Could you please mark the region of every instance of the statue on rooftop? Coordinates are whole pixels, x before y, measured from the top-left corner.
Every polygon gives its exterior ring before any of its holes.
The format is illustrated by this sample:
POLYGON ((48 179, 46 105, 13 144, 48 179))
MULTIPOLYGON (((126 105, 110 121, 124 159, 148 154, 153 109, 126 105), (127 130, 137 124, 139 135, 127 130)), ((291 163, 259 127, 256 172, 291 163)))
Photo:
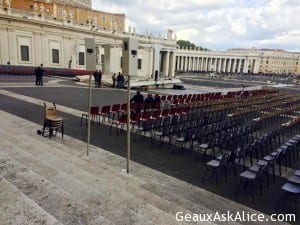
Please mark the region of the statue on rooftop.
POLYGON ((40 8, 40 13, 43 14, 44 14, 44 10, 45 8, 43 4, 44 3, 41 3, 40 8))
POLYGON ((10 8, 11 4, 11 0, 5 0, 6 6, 8 8, 10 8))
POLYGON ((38 10, 38 7, 36 1, 33 6, 33 10, 36 11, 38 10))

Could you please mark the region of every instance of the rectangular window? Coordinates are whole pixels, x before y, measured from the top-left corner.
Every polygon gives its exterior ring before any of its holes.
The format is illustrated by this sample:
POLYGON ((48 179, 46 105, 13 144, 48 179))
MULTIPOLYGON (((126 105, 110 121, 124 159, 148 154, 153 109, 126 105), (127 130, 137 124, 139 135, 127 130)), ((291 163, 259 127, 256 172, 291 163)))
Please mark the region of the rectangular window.
POLYGON ((59 50, 57 49, 52 49, 52 63, 59 64, 59 50))
POLYGON ((105 60, 104 54, 101 54, 101 64, 105 65, 104 64, 105 60))
POLYGON ((84 61, 85 55, 84 57, 84 52, 79 52, 79 58, 78 56, 79 60, 79 65, 85 65, 85 59, 84 61))
POLYGON ((63 16, 63 9, 62 8, 58 8, 58 14, 59 16, 63 16))
POLYGON ((138 59, 138 69, 142 69, 142 59, 138 59))
POLYGON ((120 57, 120 68, 123 68, 123 62, 122 64, 123 58, 124 57, 120 57))
POLYGON ((22 45, 20 46, 21 52, 21 61, 29 61, 29 46, 26 46, 22 45))

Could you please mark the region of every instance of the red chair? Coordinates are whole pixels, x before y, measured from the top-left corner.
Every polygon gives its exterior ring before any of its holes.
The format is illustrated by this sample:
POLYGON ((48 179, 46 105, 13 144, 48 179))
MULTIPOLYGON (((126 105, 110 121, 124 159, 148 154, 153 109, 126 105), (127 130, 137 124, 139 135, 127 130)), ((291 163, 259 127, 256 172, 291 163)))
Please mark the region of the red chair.
POLYGON ((116 114, 117 115, 118 115, 121 105, 119 104, 115 104, 113 105, 112 106, 110 112, 110 117, 113 121, 114 119, 116 114))
POLYGON ((153 112, 151 118, 152 119, 157 119, 161 118, 161 114, 160 110, 157 110, 153 112))
POLYGON ((109 134, 110 136, 112 131, 113 126, 117 127, 116 128, 116 135, 118 135, 119 131, 119 129, 124 129, 124 128, 127 124, 127 114, 122 114, 120 118, 116 120, 113 120, 110 127, 109 134))
POLYGON ((104 106, 102 107, 100 113, 99 111, 99 116, 102 116, 103 120, 102 118, 103 123, 105 121, 105 117, 109 118, 111 106, 109 105, 104 106))
MULTIPOLYGON (((99 106, 92 106, 90 109, 90 114, 92 123, 96 122, 98 125, 99 121, 99 106)), ((83 113, 81 117, 80 125, 82 125, 83 118, 85 118, 86 124, 87 126, 88 114, 89 113, 83 113)))
POLYGON ((149 120, 151 116, 151 112, 149 111, 144 111, 141 115, 141 116, 140 120, 143 121, 149 120))
POLYGON ((134 130, 135 126, 137 126, 139 122, 141 116, 140 113, 131 113, 130 123, 132 127, 132 130, 134 130))
POLYGON ((127 103, 123 103, 120 108, 118 112, 118 116, 120 116, 120 114, 123 114, 127 112, 127 106, 128 104, 127 103))

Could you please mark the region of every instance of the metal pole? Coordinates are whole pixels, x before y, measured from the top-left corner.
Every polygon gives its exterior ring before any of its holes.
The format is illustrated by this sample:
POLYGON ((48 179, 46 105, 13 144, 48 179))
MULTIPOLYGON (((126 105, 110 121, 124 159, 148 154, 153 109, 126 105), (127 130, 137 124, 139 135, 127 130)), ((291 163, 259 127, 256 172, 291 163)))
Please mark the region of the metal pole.
POLYGON ((128 74, 128 78, 127 93, 127 173, 129 173, 130 156, 130 132, 131 134, 130 125, 130 77, 128 74))
POLYGON ((90 72, 89 81, 89 90, 88 105, 88 125, 87 140, 87 156, 89 155, 89 151, 90 139, 90 135, 91 119, 91 111, 90 113, 91 105, 91 79, 92 75, 90 72))

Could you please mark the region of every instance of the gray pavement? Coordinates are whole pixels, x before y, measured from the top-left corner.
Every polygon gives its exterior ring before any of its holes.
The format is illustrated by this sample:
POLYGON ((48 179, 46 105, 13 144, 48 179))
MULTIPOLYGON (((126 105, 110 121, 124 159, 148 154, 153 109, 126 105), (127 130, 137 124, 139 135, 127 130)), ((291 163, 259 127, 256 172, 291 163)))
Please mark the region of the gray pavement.
MULTIPOLYGON (((238 210, 242 205, 267 214, 275 213, 275 207, 279 199, 281 185, 285 182, 285 178, 277 177, 276 183, 272 183, 271 187, 265 190, 264 195, 257 198, 254 204, 249 201, 249 192, 235 197, 233 193, 240 178, 229 172, 229 181, 225 182, 221 181, 219 188, 216 188, 212 179, 203 184, 201 181, 205 164, 204 162, 195 161, 191 153, 183 154, 176 150, 174 146, 164 145, 161 149, 158 143, 151 144, 150 140, 139 136, 136 141, 132 140, 132 159, 134 162, 155 170, 176 180, 179 180, 193 187, 193 192, 183 193, 184 185, 176 183, 179 187, 166 185, 163 190, 158 190, 156 194, 163 196, 168 195, 168 191, 179 189, 177 195, 187 198, 195 204, 193 207, 198 204, 213 211, 219 210, 223 211, 230 210, 238 210), (192 194, 203 189, 214 195, 200 196, 193 196, 192 194), (230 208, 223 203, 219 202, 222 198, 230 200, 230 208), (204 203, 203 198, 207 200, 204 203)), ((87 105, 88 89, 84 86, 74 84, 71 80, 60 78, 46 78, 44 87, 36 87, 34 84, 30 85, 30 79, 34 77, 10 77, 0 76, 0 109, 8 113, 41 125, 36 129, 40 129, 43 119, 43 110, 42 101, 55 102, 60 114, 64 118, 65 130, 65 134, 79 141, 86 141, 86 126, 80 126, 80 117, 82 112, 86 111, 87 105)), ((108 134, 109 128, 107 124, 102 124, 98 125, 92 125, 91 135, 91 144, 105 150, 118 155, 122 157, 126 157, 126 132, 122 133, 118 136, 108 134)), ((93 95, 92 104, 101 106, 110 104, 126 102, 126 90, 120 90, 109 88, 93 89, 93 95)), ((133 170, 132 173, 138 177, 143 177, 147 173, 145 169, 141 170, 133 170)), ((154 184, 144 187, 149 190, 156 189, 154 184)), ((156 182, 164 183, 163 175, 156 182)), ((31 134, 35 135, 36 130, 31 130, 31 134)), ((172 197, 168 200, 172 202, 172 197)), ((285 212, 289 211, 288 207, 285 212)))

